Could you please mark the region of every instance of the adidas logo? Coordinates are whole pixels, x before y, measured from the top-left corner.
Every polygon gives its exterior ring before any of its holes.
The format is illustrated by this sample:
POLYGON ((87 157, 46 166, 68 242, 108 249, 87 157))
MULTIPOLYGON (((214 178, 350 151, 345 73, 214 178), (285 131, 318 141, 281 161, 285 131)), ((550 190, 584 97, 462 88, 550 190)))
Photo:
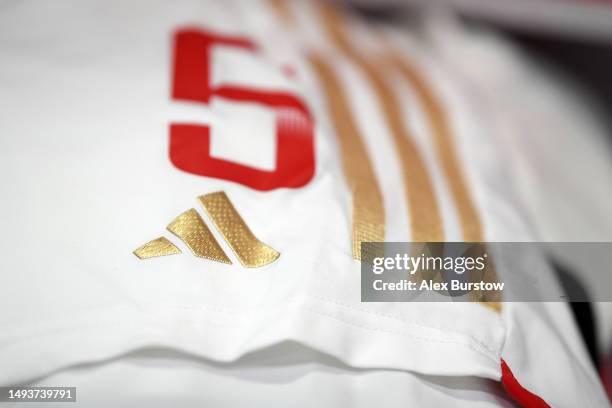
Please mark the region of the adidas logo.
MULTIPOLYGON (((243 266, 251 268, 265 266, 275 261, 279 257, 280 253, 262 242, 254 235, 224 192, 215 192, 198 197, 198 200, 218 230, 229 245, 243 266)), ((183 241, 195 256, 227 264, 233 264, 195 208, 191 208, 178 216, 167 225, 166 229, 183 241)), ((155 257, 179 254, 183 252, 168 239, 162 236, 146 243, 132 252, 141 260, 155 257)))

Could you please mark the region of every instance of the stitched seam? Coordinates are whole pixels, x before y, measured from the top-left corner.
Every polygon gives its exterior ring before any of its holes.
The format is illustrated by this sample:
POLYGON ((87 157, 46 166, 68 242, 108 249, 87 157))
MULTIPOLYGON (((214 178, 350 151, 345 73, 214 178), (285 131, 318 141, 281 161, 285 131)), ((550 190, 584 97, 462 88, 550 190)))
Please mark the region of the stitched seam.
MULTIPOLYGON (((309 297, 354 310, 358 312, 380 317, 396 320, 408 326, 413 326, 419 328, 438 330, 468 338, 495 356, 499 356, 499 353, 485 344, 469 335, 462 333, 414 323, 406 321, 400 317, 361 309, 355 307, 341 302, 314 295, 308 295, 309 297)), ((398 332, 386 329, 363 326, 358 323, 340 318, 336 316, 319 311, 307 306, 297 305, 298 309, 301 309, 330 317, 350 325, 372 331, 377 331, 393 333, 424 341, 435 341, 439 343, 449 343, 468 346, 475 351, 482 352, 476 349, 469 343, 454 342, 416 336, 406 333, 398 332)), ((229 314, 232 319, 246 318, 249 316, 237 316, 236 314, 241 312, 230 312, 205 305, 200 305, 196 307, 185 305, 176 305, 164 305, 164 307, 181 310, 200 311, 207 310, 222 313, 229 314)), ((65 332, 76 331, 100 326, 97 324, 91 324, 89 325, 80 325, 77 327, 68 327, 45 329, 38 330, 38 334, 42 331, 47 333, 44 335, 58 335, 65 332)), ((30 332, 14 340, 3 344, 3 347, 18 343, 24 339, 33 335, 31 330, 30 332)), ((120 326, 124 324, 116 321, 111 324, 105 325, 107 327, 120 326)), ((123 306, 113 309, 116 311, 129 310, 130 307, 123 306)), ((150 302, 143 305, 157 305, 150 302)), ((256 311, 249 311, 250 315, 256 311)), ((483 354, 490 358, 489 354, 483 354)))
POLYGON ((384 329, 374 327, 370 327, 360 324, 354 323, 343 318, 309 308, 305 308, 305 310, 315 314, 327 317, 348 325, 368 331, 380 332, 409 338, 426 343, 435 343, 456 345, 466 347, 486 358, 491 360, 497 364, 498 360, 497 358, 492 356, 473 346, 471 342, 461 342, 449 340, 444 340, 433 338, 417 336, 407 333, 394 330, 384 329))
MULTIPOLYGON (((376 332, 389 334, 409 338, 426 344, 430 343, 447 344, 465 347, 497 363, 497 358, 492 356, 473 346, 472 342, 463 342, 429 337, 417 336, 413 334, 396 330, 386 329, 378 327, 371 327, 351 321, 329 313, 322 312, 310 307, 299 307, 299 309, 325 317, 330 318, 344 324, 371 332, 376 332)), ((49 337, 60 336, 67 332, 80 332, 85 329, 100 328, 100 324, 91 324, 86 326, 67 328, 63 328, 55 329, 45 333, 44 337, 49 337)), ((102 327, 119 327, 132 326, 133 322, 112 321, 102 327)), ((3 345, 0 349, 9 346, 23 342, 18 340, 3 345)), ((193 321, 188 318, 187 322, 193 321)), ((42 339, 38 336, 37 340, 42 339)), ((29 338, 23 337, 27 340, 29 338)), ((147 326, 151 327, 148 323, 147 326)))
POLYGON ((496 356, 500 356, 500 352, 495 348, 488 345, 488 343, 472 335, 452 330, 431 325, 424 325, 408 321, 400 316, 387 314, 368 310, 355 307, 355 306, 332 299, 323 297, 319 295, 315 295, 309 294, 310 297, 326 302, 357 311, 357 312, 369 314, 373 316, 385 318, 398 321, 406 325, 413 326, 419 328, 431 329, 440 331, 444 333, 450 333, 468 338, 496 356))

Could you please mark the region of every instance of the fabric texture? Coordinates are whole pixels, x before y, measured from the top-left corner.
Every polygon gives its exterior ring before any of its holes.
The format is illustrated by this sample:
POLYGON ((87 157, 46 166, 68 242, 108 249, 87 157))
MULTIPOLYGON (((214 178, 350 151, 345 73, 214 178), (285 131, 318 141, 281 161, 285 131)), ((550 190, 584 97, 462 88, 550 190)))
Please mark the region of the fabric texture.
MULTIPOLYGON (((488 406, 508 403, 486 384, 502 379, 501 357, 508 363, 519 383, 554 406, 606 406, 605 396, 579 342, 567 309, 561 305, 504 304, 500 312, 476 303, 360 303, 359 262, 353 258, 353 186, 347 183, 329 102, 307 56, 318 51, 333 70, 363 139, 384 199, 386 241, 410 241, 414 231, 413 205, 408 201, 402 172, 409 157, 398 155, 392 129, 366 72, 336 50, 310 2, 290 3, 297 27, 289 31, 268 3, 240 1, 203 1, 110 3, 93 1, 49 3, 30 1, 0 4, 1 89, 0 183, 4 186, 0 208, 4 215, 0 269, 0 385, 21 384, 53 373, 54 381, 88 381, 101 373, 110 381, 122 371, 135 378, 148 372, 120 359, 129 352, 155 347, 222 364, 290 341, 341 363, 345 372, 334 378, 319 369, 286 387, 312 392, 324 381, 350 382, 350 397, 366 402, 355 384, 371 383, 372 392, 388 380, 406 384, 417 396, 398 391, 398 397, 434 405, 456 399, 488 406), (314 122, 314 173, 306 184, 264 191, 230 180, 188 172, 169 157, 171 126, 184 123, 208 127, 209 152, 212 159, 233 163, 231 170, 266 177, 279 166, 278 152, 282 134, 272 105, 303 106, 308 108, 314 122), (210 52, 210 98, 192 102, 172 98, 176 32, 186 28, 224 35, 224 40, 210 52), (262 268, 244 268, 196 200, 198 196, 223 190, 256 238, 281 254, 262 268), (194 256, 186 245, 164 229, 176 216, 194 207, 230 259, 230 265, 194 256), (163 235, 181 250, 181 254, 141 260, 131 252, 163 235), (251 101, 272 89, 276 94, 262 104, 251 101), (102 363, 85 372, 68 366, 102 363), (442 378, 443 387, 427 384, 430 377, 442 378), (248 95, 234 92, 239 87, 252 87, 248 95)), ((487 240, 536 240, 517 193, 508 183, 507 151, 497 143, 472 98, 453 77, 445 62, 415 35, 382 28, 383 35, 402 57, 413 61, 442 102, 452 130, 453 145, 487 240)), ((411 86, 393 74, 384 77, 401 104, 399 125, 406 130, 431 177, 431 191, 438 205, 446 240, 462 240, 463 227, 426 118, 411 86)), ((378 48, 370 28, 349 17, 347 30, 364 51, 378 48)), ((186 374, 186 381, 215 384, 205 372, 186 374)), ((151 370, 154 381, 167 381, 170 370, 151 370)), ((320 397, 330 405, 341 396, 331 389, 320 397)), ((245 396, 265 392, 267 386, 256 383, 245 396)), ((296 127, 308 135, 303 123, 290 123, 296 127)), ((226 388, 235 381, 223 379, 226 388)))

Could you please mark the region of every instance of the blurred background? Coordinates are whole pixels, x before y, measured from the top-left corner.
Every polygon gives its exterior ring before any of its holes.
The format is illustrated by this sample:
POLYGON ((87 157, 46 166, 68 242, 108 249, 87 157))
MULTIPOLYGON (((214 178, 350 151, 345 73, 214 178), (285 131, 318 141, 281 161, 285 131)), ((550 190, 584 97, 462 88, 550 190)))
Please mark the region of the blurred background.
MULTIPOLYGON (((397 20, 435 9, 446 14, 450 11, 471 26, 477 26, 499 32, 512 40, 531 58, 557 71, 568 81, 581 88, 598 105, 599 113, 607 119, 608 130, 610 129, 612 101, 612 0, 344 0, 369 18, 378 18, 386 20, 397 20)), ((612 132, 608 132, 608 136, 612 139, 612 132)))

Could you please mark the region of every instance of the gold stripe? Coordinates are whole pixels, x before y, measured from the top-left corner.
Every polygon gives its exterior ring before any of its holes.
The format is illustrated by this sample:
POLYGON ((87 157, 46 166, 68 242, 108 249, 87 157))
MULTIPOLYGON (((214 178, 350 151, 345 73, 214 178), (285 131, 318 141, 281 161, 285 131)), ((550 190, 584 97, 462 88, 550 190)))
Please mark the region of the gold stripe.
MULTIPOLYGON (((443 226, 432 185, 423 161, 402 122, 402 114, 391 90, 385 82, 379 69, 361 56, 351 45, 342 28, 340 18, 332 7, 320 4, 319 9, 328 34, 337 47, 362 68, 374 86, 388 121, 400 157, 412 224, 412 234, 414 242, 435 242, 444 240, 443 226)), ((361 241, 384 241, 384 211, 381 194, 364 146, 336 77, 331 69, 319 55, 311 55, 311 62, 323 84, 340 144, 345 175, 350 186, 361 183, 362 188, 353 188, 353 254, 356 259, 361 259, 360 247, 361 241), (368 175, 359 174, 359 169, 368 175), (366 194, 368 190, 372 191, 371 195, 366 194)), ((472 201, 457 158, 454 152, 454 146, 450 133, 450 126, 442 106, 414 68, 393 53, 392 62, 414 88, 432 128, 438 155, 460 218, 465 242, 481 242, 483 237, 480 219, 472 201)), ((268 0, 284 23, 294 24, 293 16, 284 0, 268 0)), ((490 294, 480 293, 477 299, 498 312, 502 309, 500 302, 486 302, 490 294)), ((497 281, 495 270, 489 267, 483 281, 497 281)))
POLYGON ((344 174, 352 194, 352 252, 355 259, 361 260, 361 242, 383 242, 385 235, 385 213, 382 195, 358 127, 349 108, 347 99, 337 78, 332 68, 325 62, 324 58, 316 54, 310 54, 310 61, 322 85, 340 147, 344 174))
POLYGON ((268 4, 274 11, 284 24, 289 25, 293 25, 295 22, 295 20, 287 0, 268 0, 268 4))
MULTIPOLYGON (((380 67, 386 65, 386 60, 379 65, 375 65, 365 58, 353 47, 344 31, 342 18, 332 6, 317 2, 323 23, 329 36, 337 47, 358 65, 364 72, 372 84, 391 130, 401 163, 411 222, 412 242, 444 242, 443 224, 432 183, 423 160, 402 120, 400 105, 392 90, 384 80, 384 75, 380 67)), ((457 159, 455 155, 448 122, 440 105, 435 98, 432 92, 428 92, 424 81, 415 82, 421 78, 414 76, 414 70, 409 71, 407 64, 400 64, 400 70, 415 87, 419 98, 424 105, 427 117, 432 124, 437 150, 445 175, 448 179, 452 195, 458 210, 466 242, 481 242, 483 237, 480 220, 472 202, 457 159)), ((472 293, 474 298, 494 310, 501 311, 498 293, 472 293)), ((497 281, 494 269, 489 267, 483 281, 497 281)), ((397 57, 393 64, 398 64, 397 57)))
POLYGON ((481 242, 483 238, 481 223, 477 210, 470 196, 470 192, 466 183, 461 166, 455 153, 455 148, 448 119, 441 104, 417 69, 405 60, 396 55, 392 55, 393 62, 401 74, 410 84, 422 106, 432 130, 436 150, 458 212, 465 242, 481 242))
POLYGON ((150 241, 138 248, 132 252, 140 259, 146 259, 154 257, 164 256, 176 254, 180 254, 181 250, 177 247, 165 237, 160 237, 151 241, 150 241))
POLYGON ((380 67, 369 61, 357 52, 350 42, 343 30, 341 18, 333 7, 319 2, 318 7, 322 21, 329 36, 334 44, 361 68, 373 86, 392 134, 401 165, 403 178, 411 223, 412 242, 440 242, 444 241, 443 225, 432 183, 424 162, 417 148, 413 142, 409 131, 404 125, 400 104, 392 90, 385 81, 383 72, 380 67))
POLYGON ((192 208, 186 211, 174 219, 167 227, 168 230, 185 242, 192 252, 196 256, 228 264, 232 263, 222 249, 217 241, 196 210, 192 208))
POLYGON ((258 240, 249 228, 223 191, 204 195, 198 198, 207 213, 239 259, 242 264, 246 267, 260 267, 274 262, 280 255, 280 253, 258 240))
MULTIPOLYGON (((309 56, 311 64, 323 86, 341 153, 344 175, 352 195, 352 251, 353 259, 362 260, 361 247, 361 242, 383 242, 385 237, 385 214, 382 195, 363 141, 348 104, 347 99, 337 78, 331 66, 320 55, 314 54, 309 56)), ((286 1, 280 0, 269 0, 270 4, 282 21, 289 26, 293 26, 295 22, 294 17, 286 1)))
MULTIPOLYGON (((410 84, 423 108, 431 129, 437 154, 459 216, 465 242, 483 242, 484 238, 480 217, 471 196, 469 186, 465 179, 456 151, 448 118, 441 103, 421 73, 412 65, 391 50, 391 61, 398 69, 403 78, 410 84)), ((497 311, 501 310, 501 305, 498 301, 490 302, 488 300, 499 300, 500 296, 497 292, 472 292, 471 294, 487 306, 497 311)), ((494 267, 490 266, 482 279, 488 282, 496 282, 497 278, 494 267)))

